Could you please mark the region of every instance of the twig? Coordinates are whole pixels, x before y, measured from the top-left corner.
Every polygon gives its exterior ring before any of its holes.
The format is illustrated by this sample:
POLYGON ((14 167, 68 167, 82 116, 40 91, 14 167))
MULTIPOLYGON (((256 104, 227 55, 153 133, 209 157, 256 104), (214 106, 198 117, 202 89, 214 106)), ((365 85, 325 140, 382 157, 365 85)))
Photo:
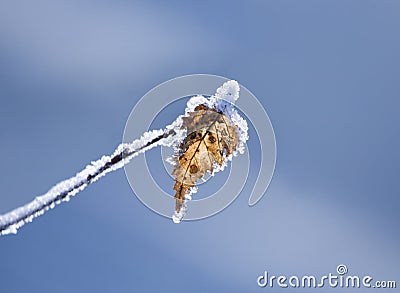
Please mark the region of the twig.
POLYGON ((30 222, 36 217, 63 201, 69 201, 70 197, 83 190, 84 188, 109 172, 116 170, 124 166, 134 157, 140 153, 158 145, 165 139, 175 135, 176 133, 173 129, 162 132, 156 131, 147 133, 148 139, 144 136, 140 139, 135 141, 130 144, 121 144, 117 149, 112 156, 105 156, 99 160, 89 165, 75 176, 61 182, 48 191, 46 194, 39 196, 29 203, 0 216, 0 235, 4 235, 17 232, 17 229, 24 225, 25 223, 30 222))

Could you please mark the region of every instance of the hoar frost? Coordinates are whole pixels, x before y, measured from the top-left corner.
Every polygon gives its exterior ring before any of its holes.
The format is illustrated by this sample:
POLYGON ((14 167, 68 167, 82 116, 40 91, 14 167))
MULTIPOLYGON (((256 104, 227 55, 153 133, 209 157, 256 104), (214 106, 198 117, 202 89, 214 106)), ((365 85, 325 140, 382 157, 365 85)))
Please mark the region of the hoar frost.
MULTIPOLYGON (((136 140, 131 143, 124 143, 119 145, 113 154, 101 157, 99 160, 92 162, 81 171, 71 178, 60 182, 43 195, 37 197, 29 203, 0 216, 0 235, 10 234, 11 233, 15 234, 20 227, 29 222, 46 211, 53 208, 62 202, 68 202, 70 198, 87 187, 89 185, 108 173, 118 169, 129 163, 132 158, 152 148, 160 145, 169 147, 173 147, 175 151, 179 150, 177 146, 186 138, 186 129, 182 128, 184 118, 198 106, 202 104, 208 107, 224 114, 233 124, 237 126, 237 132, 239 143, 237 149, 230 155, 225 157, 222 165, 215 166, 211 175, 223 170, 227 166, 227 162, 239 153, 243 153, 245 145, 248 137, 247 133, 248 129, 246 121, 240 116, 234 107, 234 103, 239 97, 239 84, 232 80, 225 83, 217 90, 215 94, 208 99, 203 96, 194 96, 188 101, 185 114, 180 116, 163 130, 155 130, 144 133, 141 138, 136 140)), ((172 216, 173 222, 178 223, 183 219, 186 212, 186 201, 191 200, 191 195, 197 192, 197 187, 193 186, 185 196, 185 201, 181 210, 179 213, 175 212, 172 216)), ((174 161, 168 158, 169 163, 174 161)))

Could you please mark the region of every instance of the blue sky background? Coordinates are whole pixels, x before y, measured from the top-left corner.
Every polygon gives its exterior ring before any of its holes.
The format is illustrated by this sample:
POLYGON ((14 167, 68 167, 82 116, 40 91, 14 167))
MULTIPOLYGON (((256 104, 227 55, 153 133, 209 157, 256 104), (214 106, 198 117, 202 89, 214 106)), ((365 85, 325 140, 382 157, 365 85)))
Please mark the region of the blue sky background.
MULTIPOLYGON (((171 78, 191 73, 211 73, 238 80, 257 96, 268 112, 276 134, 278 154, 275 175, 266 196, 253 209, 247 206, 248 194, 242 194, 226 211, 205 220, 176 225, 145 208, 132 193, 123 170, 110 174, 73 199, 22 228, 16 236, 0 237, 0 292, 17 292, 236 292, 281 291, 277 288, 260 289, 256 284, 257 276, 267 270, 274 275, 313 274, 320 276, 335 271, 338 264, 345 263, 351 274, 369 274, 376 280, 396 280, 400 286, 399 222, 400 110, 400 2, 384 0, 334 1, 245 1, 241 3, 206 1, 195 3, 176 1, 161 2, 107 1, 49 1, 0 1, 0 151, 2 158, 0 173, 0 213, 4 213, 48 190, 53 184, 74 174, 91 161, 113 151, 121 140, 126 120, 135 103, 151 88, 171 78)), ((321 291, 341 291, 327 288, 321 291)))

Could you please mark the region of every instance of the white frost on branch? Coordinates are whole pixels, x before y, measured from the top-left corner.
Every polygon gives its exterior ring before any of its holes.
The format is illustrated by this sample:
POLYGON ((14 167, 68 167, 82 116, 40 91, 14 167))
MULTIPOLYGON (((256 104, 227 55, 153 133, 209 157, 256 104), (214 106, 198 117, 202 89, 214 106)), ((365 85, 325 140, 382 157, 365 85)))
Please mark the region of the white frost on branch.
POLYGON ((133 158, 139 154, 144 152, 158 145, 170 145, 174 138, 179 138, 179 136, 169 128, 166 131, 160 130, 151 131, 144 133, 142 137, 130 143, 126 143, 120 144, 112 155, 108 156, 104 156, 100 159, 92 162, 81 171, 71 178, 63 181, 54 186, 46 193, 37 197, 29 203, 0 216, 0 235, 10 234, 11 233, 15 234, 18 228, 31 221, 36 217, 41 215, 46 211, 53 208, 58 204, 65 201, 68 202, 71 197, 86 188, 89 184, 94 182, 108 173, 124 166, 133 158))
MULTIPOLYGON (((216 91, 216 94, 209 99, 202 96, 196 96, 190 99, 185 110, 185 114, 180 116, 163 130, 155 130, 144 133, 141 138, 136 140, 131 143, 124 143, 119 145, 112 155, 104 156, 100 159, 92 162, 81 171, 71 178, 63 181, 53 187, 46 193, 37 197, 29 203, 0 216, 0 235, 15 234, 20 227, 41 215, 48 210, 65 201, 69 201, 71 197, 84 189, 90 184, 96 181, 108 173, 118 169, 129 163, 132 158, 154 147, 161 145, 176 148, 182 141, 185 138, 186 130, 182 128, 182 117, 187 116, 197 105, 204 104, 219 111, 224 113, 232 122, 238 126, 239 142, 238 150, 241 154, 244 149, 244 144, 248 138, 247 133, 247 123, 238 113, 232 105, 236 101, 239 96, 239 84, 235 81, 228 81, 216 91)), ((185 207, 182 214, 172 216, 175 223, 180 221, 184 217, 185 207)), ((190 194, 197 192, 197 188, 192 188, 186 200, 190 200, 190 194)), ((221 167, 217 168, 213 173, 224 169, 226 162, 221 167)), ((226 160, 231 160, 233 156, 229 156, 226 160)))

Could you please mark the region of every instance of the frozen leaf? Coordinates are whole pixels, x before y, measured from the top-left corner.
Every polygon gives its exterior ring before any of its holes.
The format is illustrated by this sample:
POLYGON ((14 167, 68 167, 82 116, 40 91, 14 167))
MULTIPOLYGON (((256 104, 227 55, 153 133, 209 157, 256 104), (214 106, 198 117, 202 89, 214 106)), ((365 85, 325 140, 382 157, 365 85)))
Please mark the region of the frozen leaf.
POLYGON ((200 104, 194 108, 194 111, 187 113, 186 117, 182 117, 182 128, 186 129, 187 135, 180 144, 178 150, 177 161, 172 173, 175 178, 175 185, 174 185, 176 204, 175 210, 177 214, 180 214, 184 203, 188 198, 190 194, 189 189, 193 188, 198 180, 204 177, 208 173, 213 173, 215 166, 222 166, 228 156, 235 152, 239 141, 237 131, 237 126, 232 123, 226 115, 204 104, 200 104))

